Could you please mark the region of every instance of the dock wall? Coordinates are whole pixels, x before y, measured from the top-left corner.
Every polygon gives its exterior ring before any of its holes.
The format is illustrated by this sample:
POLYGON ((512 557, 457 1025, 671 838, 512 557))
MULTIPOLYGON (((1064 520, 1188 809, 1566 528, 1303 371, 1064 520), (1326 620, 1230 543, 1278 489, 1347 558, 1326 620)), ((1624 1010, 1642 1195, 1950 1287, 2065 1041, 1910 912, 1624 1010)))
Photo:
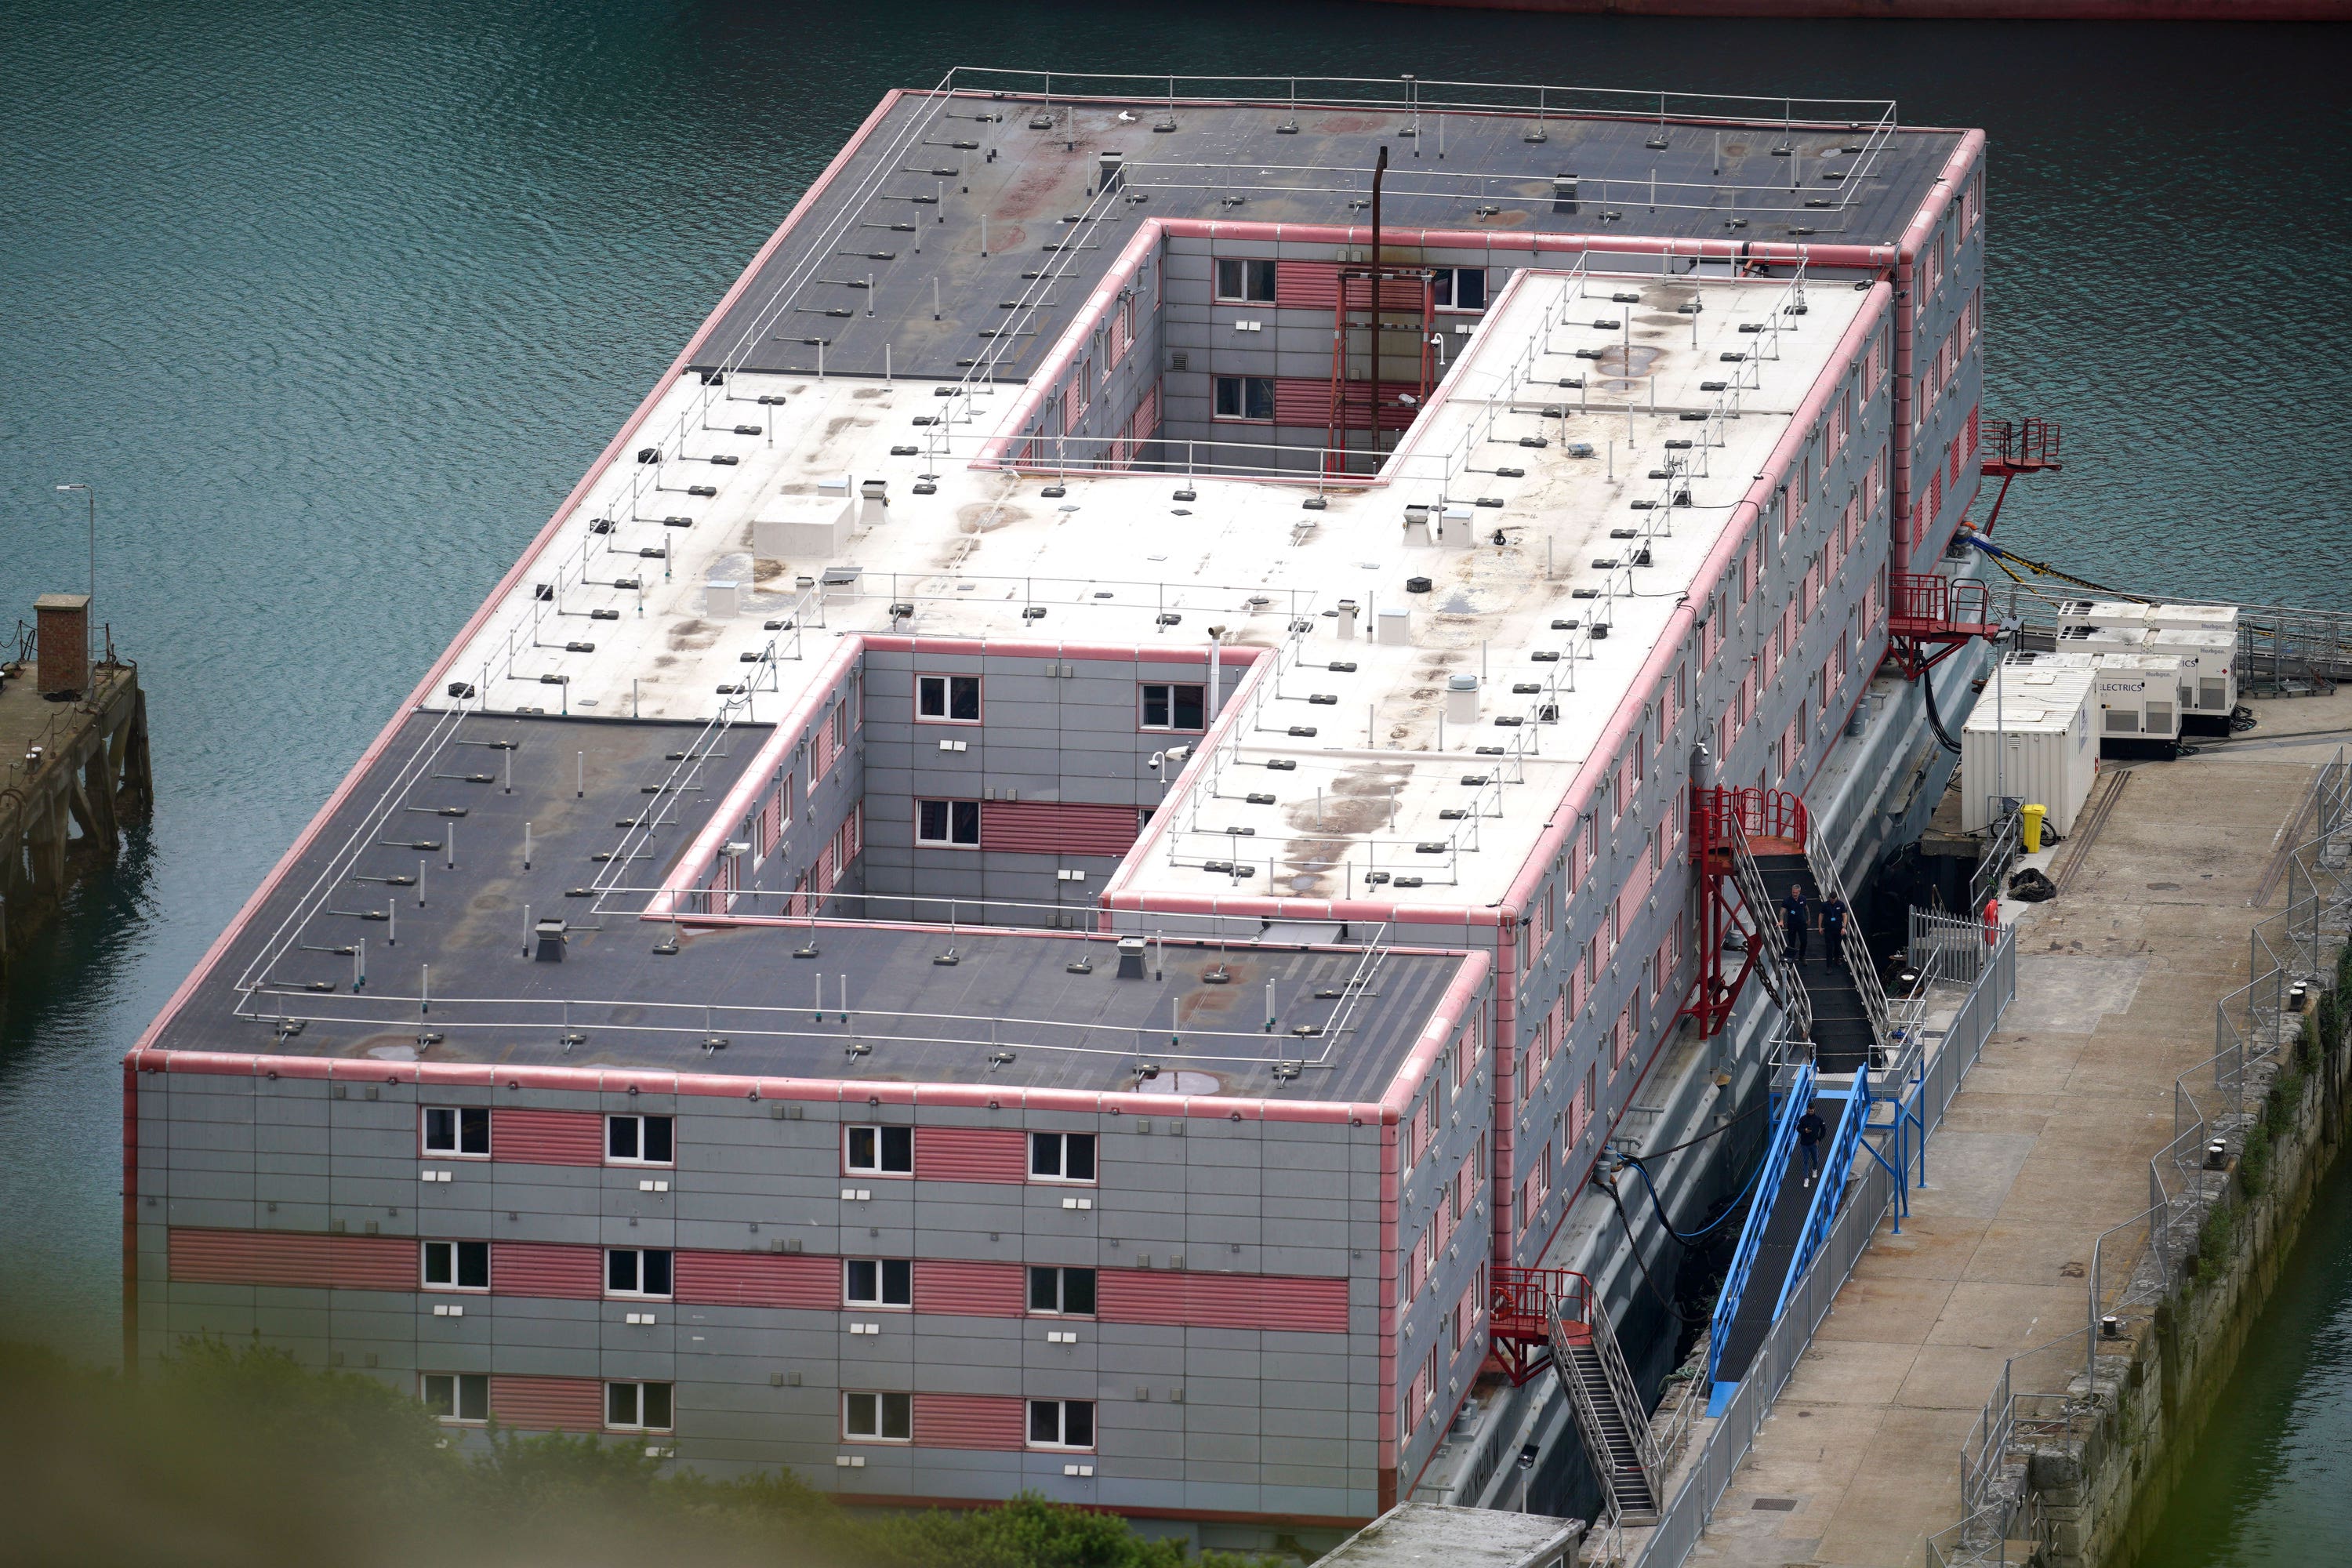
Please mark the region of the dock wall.
POLYGON ((2352 1088, 2352 1056, 2338 1043, 2336 1049, 2313 1051, 2307 1066, 2287 1053, 2258 1070, 2247 1089, 2249 1109, 2269 1134, 2270 1151, 2256 1175, 2242 1156, 2249 1120, 2236 1135, 2228 1170, 2216 1173, 2187 1279, 2155 1310, 2144 1333, 2097 1357, 2095 1373, 2075 1386, 2076 1398, 2091 1410, 2064 1439, 2032 1449, 2025 1469, 2025 1496, 2050 1568, 2092 1568, 2134 1562, 2195 1458, 2199 1436, 2229 1390, 2243 1348, 2277 1282, 2322 1183, 2341 1153, 2347 1091, 2352 1088))

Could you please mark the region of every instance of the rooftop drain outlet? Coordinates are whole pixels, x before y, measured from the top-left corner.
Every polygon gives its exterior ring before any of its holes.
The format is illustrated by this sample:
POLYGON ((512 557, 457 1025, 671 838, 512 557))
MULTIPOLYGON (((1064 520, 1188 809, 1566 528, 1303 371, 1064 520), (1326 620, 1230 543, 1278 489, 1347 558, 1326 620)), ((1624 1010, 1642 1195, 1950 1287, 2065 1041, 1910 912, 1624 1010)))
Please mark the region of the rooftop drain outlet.
POLYGON ((1413 576, 1407 579, 1405 584, 1405 591, 1412 594, 1425 594, 1431 592, 1433 585, 1431 578, 1424 576, 1413 576))

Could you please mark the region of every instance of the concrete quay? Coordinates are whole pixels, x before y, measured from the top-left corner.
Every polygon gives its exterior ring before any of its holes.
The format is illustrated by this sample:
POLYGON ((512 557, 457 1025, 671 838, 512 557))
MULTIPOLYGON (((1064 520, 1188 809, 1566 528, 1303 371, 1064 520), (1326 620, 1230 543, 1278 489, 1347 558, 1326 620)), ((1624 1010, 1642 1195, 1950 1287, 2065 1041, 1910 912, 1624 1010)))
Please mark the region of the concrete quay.
POLYGON ((2283 900, 2284 855, 2301 837, 2318 771, 2352 735, 2352 694, 2253 702, 2258 726, 2178 762, 2109 763, 2075 837, 2031 858, 2060 883, 2061 896, 2044 904, 2004 906, 2018 926, 2018 995, 1927 1149, 1927 1177, 1898 1234, 1884 1220, 1717 1509, 1692 1563, 1904 1566, 1921 1563, 1926 1537, 1959 1521, 1961 1448, 2010 1358, 2081 1327, 2092 1248, 2098 1236, 2148 1206, 2147 1160, 2173 1137, 2173 1080, 2214 1051, 2214 1004, 2248 979, 2248 931, 2283 900))

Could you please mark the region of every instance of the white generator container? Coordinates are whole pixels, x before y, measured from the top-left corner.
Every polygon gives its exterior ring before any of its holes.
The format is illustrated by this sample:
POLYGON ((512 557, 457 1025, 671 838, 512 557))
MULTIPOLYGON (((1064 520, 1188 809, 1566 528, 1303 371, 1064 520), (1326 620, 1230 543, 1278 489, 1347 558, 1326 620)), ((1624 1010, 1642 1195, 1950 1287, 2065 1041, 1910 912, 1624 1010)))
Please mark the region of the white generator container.
POLYGON ((2238 607, 2233 605, 2159 605, 2149 606, 2146 625, 2155 630, 2223 632, 2234 638, 2238 631, 2238 607))
POLYGON ((2062 623, 2056 633, 2055 645, 2060 651, 2116 649, 2142 652, 2155 633, 2137 622, 2127 624, 2084 622, 2062 623))
POLYGON ((2057 619, 2061 626, 2090 625, 2121 629, 2148 625, 2150 606, 2135 601, 2074 599, 2061 602, 2057 607, 2057 619))
POLYGON ((2184 714, 2189 717, 2226 721, 2239 700, 2239 685, 2236 672, 2238 646, 2237 632, 2233 629, 2161 629, 2149 631, 2144 651, 2175 656, 2181 660, 2183 683, 2192 695, 2183 698, 2184 714))
POLYGON ((2046 806, 2048 822, 2062 835, 2070 833, 2097 773, 2094 668, 2037 664, 2000 666, 1972 710, 1961 734, 1961 830, 1973 833, 1991 827, 2000 816, 2000 797, 2046 806))
POLYGON ((2094 679, 2095 732, 2101 742, 2177 741, 2182 710, 2191 694, 2184 679, 2181 660, 2175 656, 2149 654, 2093 644, 2076 645, 2056 653, 2025 652, 2011 655, 2004 667, 2013 671, 2012 680, 2021 684, 2027 671, 2091 671, 2094 679))
POLYGON ((2152 653, 2103 652, 2094 656, 2101 740, 2178 741, 2183 709, 2192 690, 2184 681, 2184 663, 2178 656, 2152 653))

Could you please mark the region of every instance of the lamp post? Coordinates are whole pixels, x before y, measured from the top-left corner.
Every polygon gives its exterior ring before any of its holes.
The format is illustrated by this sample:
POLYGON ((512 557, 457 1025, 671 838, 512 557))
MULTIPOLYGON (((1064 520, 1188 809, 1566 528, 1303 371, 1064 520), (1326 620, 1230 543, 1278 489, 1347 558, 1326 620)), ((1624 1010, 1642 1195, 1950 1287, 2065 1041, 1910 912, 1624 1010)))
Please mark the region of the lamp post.
POLYGON ((96 623, 94 615, 95 600, 96 528, 95 494, 93 487, 86 483, 61 483, 54 487, 58 493, 82 493, 88 501, 89 530, 89 610, 86 611, 86 656, 93 647, 96 623))

